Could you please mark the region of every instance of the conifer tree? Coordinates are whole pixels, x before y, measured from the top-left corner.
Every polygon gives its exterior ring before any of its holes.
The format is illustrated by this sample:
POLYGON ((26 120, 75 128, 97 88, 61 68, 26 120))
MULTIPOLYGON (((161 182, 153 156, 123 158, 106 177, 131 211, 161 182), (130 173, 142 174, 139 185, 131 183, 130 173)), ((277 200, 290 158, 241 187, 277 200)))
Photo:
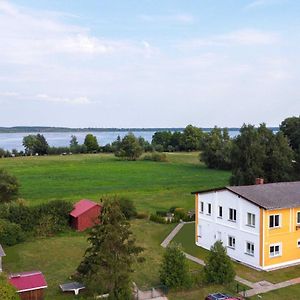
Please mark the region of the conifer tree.
POLYGON ((140 247, 136 246, 135 238, 133 238, 130 229, 130 224, 126 221, 125 217, 121 211, 118 200, 104 201, 101 218, 101 222, 93 227, 88 238, 90 245, 86 251, 84 258, 77 270, 81 279, 92 293, 97 294, 109 293, 109 299, 118 300, 124 300, 131 299, 131 284, 130 275, 133 270, 133 263, 137 261, 141 262, 143 259, 137 256, 144 250, 140 247))
POLYGON ((208 283, 225 284, 231 283, 234 279, 235 273, 232 263, 229 257, 226 252, 226 248, 223 246, 221 241, 218 241, 211 247, 207 262, 204 268, 204 275, 205 279, 208 283))

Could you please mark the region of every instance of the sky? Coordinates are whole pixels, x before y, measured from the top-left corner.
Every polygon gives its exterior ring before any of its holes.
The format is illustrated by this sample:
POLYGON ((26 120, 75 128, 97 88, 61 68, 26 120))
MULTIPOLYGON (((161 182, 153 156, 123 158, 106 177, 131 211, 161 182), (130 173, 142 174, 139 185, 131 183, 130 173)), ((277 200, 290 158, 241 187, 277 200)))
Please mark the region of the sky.
POLYGON ((300 115, 300 0, 98 0, 0 0, 0 126, 39 126, 101 127, 183 127, 189 124, 201 127, 221 126, 238 127, 244 123, 257 125, 264 122, 269 126, 277 126, 287 117, 300 115))

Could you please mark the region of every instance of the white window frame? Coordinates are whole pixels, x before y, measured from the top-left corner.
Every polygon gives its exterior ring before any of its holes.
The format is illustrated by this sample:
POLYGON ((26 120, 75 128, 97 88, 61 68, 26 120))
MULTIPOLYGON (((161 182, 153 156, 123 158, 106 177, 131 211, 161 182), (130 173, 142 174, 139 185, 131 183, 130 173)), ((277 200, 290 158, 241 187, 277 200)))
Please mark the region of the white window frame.
POLYGON ((269 229, 271 229, 280 228, 281 226, 281 214, 270 214, 269 217, 269 229), (275 218, 277 215, 278 217, 278 226, 275 226, 275 218), (271 226, 270 221, 272 215, 274 217, 273 220, 273 224, 274 226, 271 226))
POLYGON ((300 239, 298 239, 297 242, 297 247, 300 248, 300 239))
POLYGON ((297 211, 296 218, 296 222, 299 226, 300 224, 300 222, 298 222, 298 213, 300 217, 300 211, 297 211))
POLYGON ((234 249, 235 251, 236 241, 236 240, 234 236, 228 235, 227 243, 227 247, 231 249, 234 249), (230 245, 230 238, 232 242, 232 245, 230 245))
POLYGON ((204 202, 202 201, 200 201, 200 213, 204 213, 204 202))
POLYGON ((207 215, 211 215, 212 213, 212 204, 210 203, 208 203, 207 210, 207 215))
POLYGON ((232 222, 236 222, 237 218, 237 210, 233 208, 229 208, 228 213, 228 220, 232 222), (233 217, 236 217, 232 219, 230 219, 230 211, 232 210, 233 217), (235 214, 234 212, 235 210, 235 214))
POLYGON ((218 206, 218 218, 223 218, 223 207, 222 206, 218 206), (220 212, 221 210, 222 214, 220 216, 220 212))
POLYGON ((270 258, 274 258, 277 257, 282 256, 282 244, 280 243, 273 243, 275 244, 270 244, 269 247, 269 254, 270 258), (276 254, 275 250, 275 246, 276 248, 278 245, 279 249, 279 250, 277 254, 276 254), (272 256, 271 251, 271 247, 274 247, 274 253, 272 256))
POLYGON ((256 215, 253 213, 247 212, 247 226, 254 227, 256 226, 256 215), (250 217, 250 224, 249 221, 249 215, 250 217))
POLYGON ((253 242, 247 241, 246 242, 246 247, 245 254, 252 256, 254 256, 255 250, 255 244, 253 242), (250 247, 251 251, 249 253, 248 250, 248 244, 250 244, 250 247), (252 253, 252 248, 251 246, 253 246, 253 251, 252 253))

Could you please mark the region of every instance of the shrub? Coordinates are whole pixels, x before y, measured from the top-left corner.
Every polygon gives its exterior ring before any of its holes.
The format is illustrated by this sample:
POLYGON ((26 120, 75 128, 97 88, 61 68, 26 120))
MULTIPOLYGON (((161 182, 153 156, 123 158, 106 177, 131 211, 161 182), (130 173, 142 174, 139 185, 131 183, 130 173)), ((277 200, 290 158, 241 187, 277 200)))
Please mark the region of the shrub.
POLYGON ((137 213, 136 208, 132 200, 125 198, 121 198, 117 201, 119 201, 120 207, 123 214, 125 215, 126 219, 131 219, 136 217, 137 213))
POLYGON ((45 219, 51 216, 52 224, 51 223, 52 233, 63 231, 68 225, 69 219, 69 214, 72 209, 72 204, 69 202, 57 200, 33 207, 29 207, 22 205, 14 205, 10 206, 8 219, 9 221, 20 225, 23 231, 27 232, 36 231, 37 226, 41 226, 41 222, 45 222, 45 219))
POLYGON ((176 208, 174 211, 175 218, 176 216, 177 218, 182 220, 185 219, 185 218, 187 215, 186 211, 184 210, 186 209, 180 208, 176 208))
POLYGON ((163 217, 165 217, 166 216, 168 212, 166 211, 156 211, 156 215, 163 217))
POLYGON ((165 218, 155 214, 151 214, 150 217, 150 221, 152 221, 157 223, 166 224, 167 222, 165 219, 165 218))
POLYGON ((160 277, 161 283, 165 285, 170 288, 190 287, 192 283, 191 278, 188 271, 188 267, 187 260, 184 253, 178 245, 171 244, 173 245, 167 247, 163 257, 163 261, 160 268, 160 277))
POLYGON ((0 203, 1 203, 9 202, 16 199, 18 195, 19 191, 19 183, 16 177, 8 173, 6 170, 0 169, 0 203))
POLYGON ((25 236, 20 226, 17 224, 12 223, 6 220, 0 219, 0 244, 11 246, 24 241, 25 240, 25 236))
POLYGON ((35 207, 29 207, 21 205, 11 205, 9 208, 9 214, 7 219, 11 222, 20 225, 23 231, 28 232, 33 230, 39 218, 37 216, 35 207))
POLYGON ((138 212, 136 216, 137 219, 148 219, 149 216, 147 212, 138 212))
POLYGON ((37 214, 39 225, 41 222, 41 220, 47 218, 44 216, 51 216, 52 224, 52 233, 54 233, 62 231, 68 226, 69 220, 69 214, 73 208, 72 204, 70 202, 59 200, 56 200, 49 202, 36 207, 36 216, 37 214))
POLYGON ((145 155, 143 159, 148 161, 163 162, 168 162, 167 157, 165 153, 153 152, 151 154, 145 155))
POLYGON ((204 277, 206 282, 210 283, 223 284, 227 284, 233 282, 235 276, 235 272, 233 267, 232 262, 226 252, 226 248, 223 245, 221 241, 218 241, 211 247, 207 262, 204 268, 204 277))
POLYGON ((3 300, 16 300, 20 299, 20 298, 14 287, 8 282, 7 278, 4 274, 0 274, 0 299, 3 300))

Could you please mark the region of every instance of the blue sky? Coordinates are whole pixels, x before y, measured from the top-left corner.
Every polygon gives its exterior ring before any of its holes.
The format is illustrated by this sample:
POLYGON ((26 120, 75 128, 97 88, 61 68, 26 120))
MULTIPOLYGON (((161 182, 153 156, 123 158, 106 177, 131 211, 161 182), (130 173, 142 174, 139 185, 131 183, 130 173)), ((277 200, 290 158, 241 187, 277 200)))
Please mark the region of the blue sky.
POLYGON ((300 2, 289 0, 250 0, 246 1, 230 0, 184 1, 144 0, 110 1, 94 0, 0 1, 0 126, 29 125, 41 125, 83 127, 175 127, 184 126, 191 123, 198 126, 239 126, 245 123, 258 124, 265 121, 269 126, 277 126, 285 117, 300 114, 300 61, 299 57, 300 43, 300 2))

